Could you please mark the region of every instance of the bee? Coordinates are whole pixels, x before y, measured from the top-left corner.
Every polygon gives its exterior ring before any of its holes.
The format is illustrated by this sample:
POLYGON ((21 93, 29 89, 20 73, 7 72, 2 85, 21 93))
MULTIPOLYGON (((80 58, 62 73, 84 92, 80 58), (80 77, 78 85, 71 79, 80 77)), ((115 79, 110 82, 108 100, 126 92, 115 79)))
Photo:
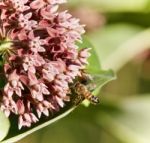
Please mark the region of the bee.
POLYGON ((74 101, 75 105, 77 105, 83 101, 85 99, 89 100, 92 104, 96 105, 99 104, 99 98, 93 95, 92 94, 88 89, 87 86, 79 82, 77 82, 74 87, 75 93, 76 93, 76 97, 74 101))

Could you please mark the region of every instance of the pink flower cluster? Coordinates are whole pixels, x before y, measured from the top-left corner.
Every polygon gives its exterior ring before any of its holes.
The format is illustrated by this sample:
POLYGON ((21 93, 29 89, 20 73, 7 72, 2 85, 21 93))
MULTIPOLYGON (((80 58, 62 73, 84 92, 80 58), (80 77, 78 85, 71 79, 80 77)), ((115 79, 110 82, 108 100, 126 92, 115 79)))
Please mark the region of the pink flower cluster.
POLYGON ((82 71, 88 63, 86 59, 90 56, 89 49, 78 50, 77 41, 81 42, 81 36, 84 32, 83 25, 80 25, 78 19, 74 18, 66 11, 58 12, 58 5, 67 1, 65 0, 2 0, 0 3, 0 41, 8 42, 11 47, 7 47, 8 55, 5 57, 4 72, 7 82, 3 90, 3 98, 0 106, 2 111, 8 116, 13 113, 19 116, 18 124, 20 129, 24 126, 30 127, 32 123, 34 123, 38 121, 42 114, 48 117, 50 112, 58 111, 60 107, 64 107, 66 101, 70 100, 68 94, 70 93, 69 84, 73 82, 76 77, 80 76, 82 71))

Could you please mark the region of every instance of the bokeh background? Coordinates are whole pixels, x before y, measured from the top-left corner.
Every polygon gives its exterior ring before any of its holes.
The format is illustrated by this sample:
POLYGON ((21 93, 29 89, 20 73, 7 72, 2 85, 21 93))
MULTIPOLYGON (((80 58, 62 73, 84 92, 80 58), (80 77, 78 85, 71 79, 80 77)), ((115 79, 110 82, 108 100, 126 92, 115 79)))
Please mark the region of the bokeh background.
POLYGON ((68 9, 75 16, 81 19, 81 23, 86 24, 87 36, 93 44, 104 69, 113 69, 117 75, 117 79, 111 82, 101 89, 99 96, 101 101, 101 105, 95 106, 91 105, 87 107, 81 105, 76 110, 66 117, 53 124, 30 135, 18 142, 19 143, 94 143, 150 143, 150 27, 150 0, 127 0, 123 1, 119 0, 68 0, 70 4, 64 5, 62 9, 68 9))

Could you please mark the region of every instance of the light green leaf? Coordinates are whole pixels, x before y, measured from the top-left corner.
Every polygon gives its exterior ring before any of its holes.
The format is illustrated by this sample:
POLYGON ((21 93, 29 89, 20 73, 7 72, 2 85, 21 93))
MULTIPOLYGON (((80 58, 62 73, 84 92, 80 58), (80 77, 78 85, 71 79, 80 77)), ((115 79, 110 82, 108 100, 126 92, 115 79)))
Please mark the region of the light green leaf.
MULTIPOLYGON (((0 141, 6 136, 10 127, 9 119, 6 117, 2 111, 0 111, 0 141)), ((3 88, 4 86, 5 78, 4 80, 4 75, 0 75, 0 88, 3 88)), ((1 65, 0 67, 0 72, 1 70, 1 65)))
MULTIPOLYGON (((112 70, 108 70, 104 71, 100 71, 94 74, 93 73, 89 74, 91 75, 93 80, 89 82, 91 83, 87 84, 87 88, 92 91, 92 94, 96 96, 98 96, 99 93, 101 88, 106 84, 111 81, 116 79, 116 76, 112 70)), ((84 100, 83 102, 83 106, 84 104, 87 108, 90 104, 91 103, 87 100, 84 100)))
POLYGON ((91 54, 91 55, 88 60, 89 64, 86 69, 92 73, 94 73, 101 70, 100 60, 99 60, 98 56, 95 51, 95 48, 88 39, 89 38, 85 37, 83 39, 83 43, 78 43, 78 45, 81 49, 84 48, 91 48, 90 52, 91 54))
POLYGON ((70 5, 75 6, 82 6, 80 5, 92 7, 97 10, 101 11, 112 12, 137 12, 145 10, 147 10, 146 7, 147 5, 148 7, 149 0, 128 0, 124 1, 118 0, 91 0, 93 1, 89 0, 71 0, 69 1, 70 5))
POLYGON ((91 74, 93 80, 92 80, 90 84, 94 84, 95 83, 96 84, 96 88, 94 90, 98 88, 100 88, 106 84, 107 83, 117 78, 116 77, 116 76, 112 70, 107 70, 103 71, 100 71, 94 74, 91 74))
POLYGON ((150 39, 149 41, 150 34, 150 30, 148 29, 144 31, 141 32, 141 28, 129 25, 114 25, 106 27, 101 31, 97 32, 91 35, 91 40, 95 47, 99 47, 100 48, 96 48, 96 50, 100 58, 101 62, 103 68, 109 69, 109 68, 114 70, 117 71, 122 67, 128 62, 134 58, 134 57, 147 49, 149 49, 150 45, 150 39))
POLYGON ((2 111, 0 111, 0 142, 3 138, 4 139, 5 136, 7 135, 10 125, 8 118, 6 118, 6 117, 2 111))
MULTIPOLYGON (((89 62, 89 65, 87 67, 87 72, 91 75, 93 80, 91 81, 90 82, 87 86, 89 90, 93 90, 93 95, 98 95, 99 92, 102 86, 103 86, 107 83, 117 78, 116 77, 116 76, 112 70, 105 70, 105 71, 101 69, 100 63, 100 59, 98 57, 97 53, 95 52, 95 48, 89 41, 87 37, 84 37, 83 39, 83 43, 78 43, 79 47, 82 48, 91 48, 90 52, 91 54, 91 55, 88 62, 89 62), (94 86, 94 89, 91 88, 94 86)), ((89 106, 90 102, 88 100, 84 100, 83 103, 86 107, 89 106)))
POLYGON ((150 97, 148 96, 144 96, 144 95, 141 97, 137 97, 126 99, 125 99, 118 104, 116 103, 117 104, 119 108, 119 112, 115 112, 101 111, 97 119, 98 124, 102 127, 108 132, 113 135, 117 138, 122 142, 127 143, 149 143, 150 141, 150 123, 149 125, 150 117, 150 97))
POLYGON ((94 74, 92 73, 89 74, 91 75, 92 79, 88 85, 87 83, 87 87, 91 92, 92 90, 93 95, 98 95, 99 92, 102 87, 109 82, 116 79, 116 76, 112 70, 104 70, 106 71, 102 70, 104 71, 95 72, 94 74))
MULTIPOLYGON (((74 108, 69 108, 71 109, 67 109, 57 115, 56 115, 52 118, 44 122, 45 121, 39 121, 41 122, 37 124, 39 125, 35 125, 34 127, 24 130, 20 130, 20 131, 15 128, 12 127, 11 131, 5 139, 6 140, 4 140, 0 143, 13 143, 21 139, 34 132, 53 123, 64 117, 70 113, 70 112, 74 110, 74 108)), ((17 124, 17 122, 15 123, 17 124)), ((15 127, 16 125, 14 125, 15 127)), ((3 127, 2 129, 4 129, 3 127)))

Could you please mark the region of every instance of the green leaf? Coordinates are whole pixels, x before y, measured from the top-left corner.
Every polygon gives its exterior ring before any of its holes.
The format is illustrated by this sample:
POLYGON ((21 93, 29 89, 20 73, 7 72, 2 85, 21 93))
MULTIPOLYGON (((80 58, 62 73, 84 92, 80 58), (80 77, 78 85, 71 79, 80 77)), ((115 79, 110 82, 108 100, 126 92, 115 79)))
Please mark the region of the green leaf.
MULTIPOLYGON (((96 52, 95 53, 95 48, 90 42, 87 37, 84 37, 83 39, 83 43, 78 43, 79 47, 82 48, 91 48, 90 52, 91 54, 91 55, 88 61, 89 63, 89 65, 87 67, 87 71, 91 76, 93 80, 91 81, 90 82, 87 86, 89 90, 94 90, 93 93, 93 95, 98 95, 99 92, 102 86, 103 86, 107 83, 117 78, 116 77, 116 76, 112 70, 102 70, 101 67, 99 58, 96 52), (94 89, 92 89, 93 87, 94 85, 94 89)), ((85 106, 89 106, 90 102, 88 100, 84 100, 83 103, 85 106)))
MULTIPOLYGON (((92 91, 93 91, 92 94, 96 96, 98 96, 99 93, 101 88, 106 84, 111 81, 116 79, 116 76, 112 70, 106 70, 104 71, 100 71, 96 73, 95 71, 95 74, 91 73, 90 75, 92 76, 92 82, 91 80, 89 84, 87 84, 87 88, 92 91)), ((91 103, 87 100, 84 100, 83 103, 87 108, 90 104, 91 103)))
MULTIPOLYGON (((87 66, 87 70, 90 75, 91 75, 93 80, 91 81, 90 82, 87 86, 89 90, 93 90, 93 95, 98 95, 99 92, 102 86, 103 86, 107 83, 117 78, 116 77, 116 76, 112 70, 105 70, 105 71, 101 69, 100 61, 98 56, 96 52, 95 53, 95 48, 88 39, 89 38, 85 37, 83 39, 83 43, 78 43, 79 47, 82 48, 91 48, 91 52, 90 50, 91 55, 88 62, 89 62, 89 65, 87 66), (94 89, 92 89, 93 87, 94 85, 94 89)), ((83 106, 84 104, 87 108, 90 104, 90 102, 88 100, 84 100, 83 102, 83 106)))
POLYGON ((116 76, 112 70, 104 70, 106 71, 102 70, 104 71, 100 71, 94 74, 91 73, 92 79, 93 79, 90 84, 94 84, 95 82, 96 86, 96 90, 98 88, 100 88, 106 84, 107 83, 111 81, 116 79, 116 76))
MULTIPOLYGON (((6 137, 1 143, 13 143, 21 139, 34 132, 53 123, 64 117, 70 113, 70 112, 74 110, 74 107, 70 108, 72 107, 68 108, 67 108, 60 112, 58 112, 60 113, 46 120, 42 119, 44 120, 41 119, 39 123, 38 123, 32 127, 27 129, 22 130, 18 130, 17 124, 18 124, 16 120, 12 121, 15 123, 12 128, 12 124, 9 132, 9 133, 6 137)), ((1 123, 3 123, 2 121, 1 123)), ((2 129, 4 129, 3 127, 2 129)))
POLYGON ((94 73, 101 70, 100 60, 99 60, 98 56, 95 51, 95 48, 88 39, 87 37, 83 37, 83 43, 78 43, 78 45, 81 49, 84 48, 91 48, 90 52, 91 54, 91 55, 88 60, 89 64, 87 67, 87 71, 91 71, 89 72, 94 73))
POLYGON ((10 125, 8 118, 6 118, 6 117, 2 111, 0 111, 0 142, 3 138, 4 139, 5 136, 7 135, 10 125))
POLYGON ((116 0, 91 0, 93 1, 89 0, 71 0, 69 1, 70 5, 79 7, 80 6, 87 6, 92 7, 97 10, 101 12, 101 11, 112 12, 140 12, 145 10, 145 11, 147 10, 146 7, 147 6, 149 5, 149 0, 128 0, 124 1, 116 0))
MULTIPOLYGON (((8 134, 4 140, 3 139, 2 143, 12 143, 17 141, 34 132, 57 121, 62 118, 69 114, 69 113, 75 109, 75 107, 74 102, 70 101, 71 102, 66 103, 66 105, 64 108, 60 109, 60 111, 49 117, 45 117, 41 118, 39 122, 31 126, 33 127, 29 128, 24 128, 20 130, 18 130, 17 122, 17 117, 15 116, 11 116, 10 119, 11 126, 8 134)), ((93 74, 96 73, 98 81, 98 86, 96 87, 100 87, 104 85, 104 84, 112 79, 114 75, 113 74, 111 71, 102 71, 101 66, 100 68, 99 60, 96 54, 95 50, 92 45, 88 42, 87 38, 84 38, 84 42, 81 44, 79 44, 80 48, 92 48, 91 52, 91 56, 89 60, 89 64, 87 68, 87 70, 88 72, 93 74)), ((94 79, 95 81, 95 78, 94 79)))
POLYGON ((150 34, 150 30, 148 29, 144 31, 141 32, 141 28, 135 26, 122 24, 116 24, 118 25, 113 25, 106 27, 102 30, 92 34, 93 35, 90 35, 92 43, 93 43, 96 48, 97 46, 96 50, 98 54, 103 68, 110 69, 108 68, 115 70, 113 71, 117 71, 136 56, 150 47, 150 39, 149 41, 150 34))
POLYGON ((149 125, 150 117, 150 96, 146 96, 144 95, 141 97, 134 97, 122 100, 123 101, 119 101, 119 105, 118 103, 115 104, 117 104, 120 111, 118 112, 112 112, 104 111, 104 110, 100 112, 97 118, 97 123, 108 132, 113 135, 117 138, 122 142, 127 143, 149 143, 150 139, 150 123, 149 125))

